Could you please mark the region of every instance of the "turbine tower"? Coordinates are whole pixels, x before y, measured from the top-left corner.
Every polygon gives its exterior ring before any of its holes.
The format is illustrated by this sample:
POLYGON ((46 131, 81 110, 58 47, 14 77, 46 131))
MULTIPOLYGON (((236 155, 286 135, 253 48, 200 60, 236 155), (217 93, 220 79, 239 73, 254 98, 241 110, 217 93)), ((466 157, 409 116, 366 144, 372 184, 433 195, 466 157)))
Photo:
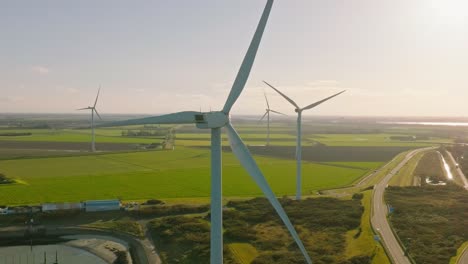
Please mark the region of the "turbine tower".
POLYGON ((265 113, 259 121, 260 123, 267 115, 267 141, 266 145, 269 146, 270 142, 270 112, 286 116, 286 115, 280 112, 270 109, 269 103, 265 92, 264 95, 266 102, 267 107, 265 113))
POLYGON ((296 175, 296 199, 299 200, 301 199, 301 193, 302 177, 301 175, 302 171, 301 167, 302 151, 301 143, 302 131, 301 125, 302 119, 302 112, 309 109, 313 108, 330 99, 346 91, 345 90, 326 98, 309 105, 305 107, 301 108, 290 98, 265 81, 263 82, 273 89, 289 102, 295 107, 295 111, 298 115, 297 120, 297 130, 296 153, 297 164, 296 175))
POLYGON ((91 110, 91 124, 92 136, 91 147, 91 151, 94 152, 96 151, 95 146, 95 135, 94 116, 94 112, 102 121, 102 119, 98 112, 96 108, 96 106, 98 99, 100 91, 100 86, 93 106, 89 106, 85 108, 76 109, 79 110, 91 110))
POLYGON ((203 129, 211 129, 211 205, 210 264, 218 264, 223 263, 223 244, 222 221, 222 161, 221 128, 226 128, 231 147, 234 154, 265 195, 276 211, 291 234, 308 263, 312 262, 304 246, 297 233, 285 212, 247 148, 230 122, 230 110, 240 95, 246 83, 252 67, 272 6, 274 0, 268 0, 252 40, 234 82, 228 97, 221 111, 212 111, 202 113, 198 111, 188 111, 152 117, 103 124, 102 126, 114 126, 148 124, 196 124, 197 127, 203 129))

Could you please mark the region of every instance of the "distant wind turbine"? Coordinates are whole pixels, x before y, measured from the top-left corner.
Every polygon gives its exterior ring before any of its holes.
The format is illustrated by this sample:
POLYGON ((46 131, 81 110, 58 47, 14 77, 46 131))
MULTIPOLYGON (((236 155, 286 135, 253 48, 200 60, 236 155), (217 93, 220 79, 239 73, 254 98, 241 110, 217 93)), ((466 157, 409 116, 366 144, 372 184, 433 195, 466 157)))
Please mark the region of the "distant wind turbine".
POLYGON ((301 192, 302 178, 301 174, 302 170, 301 169, 302 149, 301 144, 302 130, 301 126, 302 118, 302 111, 307 110, 313 108, 330 99, 346 91, 345 90, 326 98, 309 105, 305 107, 301 108, 290 98, 265 81, 263 82, 273 89, 289 102, 295 107, 295 111, 298 115, 297 120, 297 134, 296 151, 297 167, 296 174, 297 172, 296 179, 296 199, 299 200, 301 199, 301 192))
POLYGON ((96 106, 98 99, 100 91, 100 86, 93 106, 89 106, 85 108, 76 109, 79 110, 91 110, 91 122, 92 136, 91 147, 91 151, 94 152, 96 151, 95 146, 95 135, 94 116, 94 112, 102 121, 102 119, 98 112, 96 108, 96 106))
POLYGON ((270 106, 265 92, 264 95, 266 102, 267 107, 265 113, 259 121, 260 123, 267 115, 267 141, 266 145, 269 146, 270 142, 270 112, 286 116, 286 115, 280 112, 270 109, 270 106))
POLYGON ((211 264, 218 264, 223 263, 223 238, 222 215, 222 167, 221 156, 222 152, 221 135, 221 128, 226 128, 230 144, 233 152, 243 166, 263 192, 286 226, 308 263, 312 263, 310 258, 301 240, 285 212, 247 148, 230 122, 230 110, 240 95, 248 79, 272 6, 274 0, 268 0, 255 33, 240 68, 232 87, 229 95, 221 111, 213 111, 201 113, 198 111, 188 111, 158 116, 110 123, 102 126, 114 126, 148 124, 196 124, 197 127, 203 129, 211 129, 211 207, 210 260, 211 264))

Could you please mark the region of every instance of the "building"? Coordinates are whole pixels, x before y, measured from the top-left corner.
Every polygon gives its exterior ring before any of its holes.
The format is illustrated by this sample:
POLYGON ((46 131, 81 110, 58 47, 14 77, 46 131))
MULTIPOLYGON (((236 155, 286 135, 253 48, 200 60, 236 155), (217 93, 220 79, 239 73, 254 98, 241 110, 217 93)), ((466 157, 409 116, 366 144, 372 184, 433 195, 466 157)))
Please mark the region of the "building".
POLYGON ((3 207, 5 208, 0 207, 0 215, 4 215, 9 213, 9 211, 8 207, 3 207))
POLYGON ((76 203, 46 203, 42 204, 42 212, 52 211, 61 210, 80 210, 83 208, 83 204, 79 202, 76 203))
POLYGON ((87 201, 83 202, 84 207, 86 212, 108 211, 119 210, 120 210, 120 200, 89 200, 91 201, 87 201))

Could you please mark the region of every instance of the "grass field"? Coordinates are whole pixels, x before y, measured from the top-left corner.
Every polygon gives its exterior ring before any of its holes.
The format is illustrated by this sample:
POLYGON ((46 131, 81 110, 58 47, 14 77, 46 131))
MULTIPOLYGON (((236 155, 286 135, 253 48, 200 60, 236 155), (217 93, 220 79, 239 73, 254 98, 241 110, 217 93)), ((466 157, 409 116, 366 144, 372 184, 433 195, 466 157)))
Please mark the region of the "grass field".
MULTIPOLYGON (((49 142, 91 142, 91 131, 88 129, 73 130, 69 129, 61 130, 37 129, 30 130, 22 129, 20 130, 7 130, 14 132, 30 132, 33 134, 29 136, 0 136, 0 141, 25 141, 32 142, 30 141, 49 142)), ((97 129, 96 132, 96 143, 151 143, 160 141, 161 137, 150 138, 122 137, 121 134, 121 130, 97 129)))
POLYGON ((401 134, 387 134, 384 133, 380 134, 321 134, 307 135, 304 137, 310 140, 317 141, 323 144, 330 146, 413 146, 415 147, 428 146, 439 143, 448 143, 453 141, 445 138, 432 138, 428 140, 403 141, 397 140, 393 140, 389 137, 394 136, 401 136, 401 134))
POLYGON ((348 231, 346 234, 347 247, 346 248, 345 253, 348 258, 361 255, 375 255, 371 263, 380 264, 391 264, 387 257, 384 249, 379 243, 374 240, 374 233, 370 224, 371 204, 372 191, 364 191, 363 194, 362 204, 364 208, 364 211, 361 220, 360 233, 358 237, 355 237, 359 231, 357 230, 348 231))
POLYGON ((389 182, 389 185, 396 186, 413 186, 414 184, 414 174, 413 176, 414 171, 422 157, 424 156, 426 152, 422 152, 417 154, 413 157, 394 175, 389 182))
MULTIPOLYGON (((192 126, 179 126, 176 130, 176 149, 172 151, 161 151, 117 153, 111 151, 133 150, 136 144, 146 144, 163 141, 163 137, 122 137, 122 131, 130 129, 134 130, 147 129, 141 126, 118 128, 96 128, 96 146, 106 152, 95 156, 83 151, 89 147, 90 129, 6 129, 6 131, 19 133, 32 132, 31 136, 0 136, 0 172, 18 180, 21 184, 0 187, 0 204, 18 204, 83 200, 88 199, 120 198, 126 200, 141 200, 150 198, 179 199, 198 199, 208 197, 210 191, 209 148, 192 148, 211 144, 209 131, 196 129, 192 126)), ((314 194, 319 190, 342 187, 349 185, 389 160, 398 153, 417 146, 429 144, 422 142, 403 142, 388 139, 394 134, 316 134, 306 133, 304 137, 303 162, 303 193, 307 195, 314 194), (313 146, 318 142, 331 146, 313 146)), ((295 184, 295 126, 272 126, 271 147, 265 149, 265 127, 258 125, 238 125, 239 133, 248 145, 276 194, 280 196, 294 194, 295 184)), ((223 142, 225 153, 223 157, 223 194, 227 197, 247 197, 263 195, 230 152, 226 137, 223 133, 223 142)))
MULTIPOLYGON (((400 136, 404 134, 375 133, 373 134, 316 134, 304 133, 303 138, 303 146, 312 146, 318 143, 324 144, 330 146, 408 146, 413 147, 428 146, 440 143, 451 143, 452 139, 432 137, 427 140, 406 141, 392 140, 390 136, 400 136)), ((10 140, 19 141, 38 141, 61 142, 90 142, 90 129, 9 129, 4 131, 21 133, 28 132, 33 134, 29 136, 0 136, 0 141, 10 140)), ((96 129, 96 142, 107 143, 151 143, 160 141, 165 137, 123 137, 121 132, 130 129, 143 129, 143 127, 106 128, 100 128, 96 129)), ((176 145, 183 146, 208 146, 210 138, 209 131, 197 129, 191 126, 184 126, 176 129, 176 145)), ((244 141, 251 145, 264 145, 266 142, 266 129, 260 125, 254 126, 244 126, 236 127, 244 141)), ((294 128, 286 127, 272 127, 270 138, 272 145, 285 146, 296 146, 296 133, 294 128)), ((227 143, 227 138, 224 133, 222 136, 223 141, 227 143)))
MULTIPOLYGON (((175 151, 159 151, 68 157, 10 160, 0 161, 0 170, 9 177, 19 180, 23 183, 0 187, 0 204, 21 204, 46 202, 72 201, 90 199, 120 198, 126 200, 137 199, 162 198, 207 197, 210 190, 209 151, 204 149, 180 148, 175 151)), ((348 185, 363 175, 381 165, 381 162, 353 162, 321 164, 303 162, 303 194, 314 194, 317 190, 348 185)), ((256 157, 257 162, 277 195, 290 195, 294 193, 295 185, 295 161, 263 157, 256 157)), ((231 153, 224 153, 223 158, 223 191, 225 196, 259 196, 261 192, 231 153)))
POLYGON ((255 247, 248 243, 229 243, 228 247, 232 254, 235 260, 240 264, 248 264, 252 262, 258 255, 259 254, 255 247))
POLYGON ((463 244, 457 249, 457 255, 451 258, 449 264, 458 264, 459 259, 462 255, 464 251, 468 249, 468 241, 463 244))

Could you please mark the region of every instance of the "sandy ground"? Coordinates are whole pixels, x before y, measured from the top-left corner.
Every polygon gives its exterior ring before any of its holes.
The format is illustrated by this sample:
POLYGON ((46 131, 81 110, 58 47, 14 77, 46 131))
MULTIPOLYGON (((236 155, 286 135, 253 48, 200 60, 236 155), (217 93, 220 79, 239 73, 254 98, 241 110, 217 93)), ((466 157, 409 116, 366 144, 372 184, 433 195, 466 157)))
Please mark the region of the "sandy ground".
POLYGON ((113 252, 120 251, 124 251, 127 253, 127 257, 128 263, 132 263, 131 257, 128 251, 129 247, 125 241, 111 237, 106 236, 94 235, 69 235, 62 238, 71 239, 75 239, 64 244, 65 245, 82 249, 87 251, 103 259, 108 263, 113 263, 117 257, 113 252))

